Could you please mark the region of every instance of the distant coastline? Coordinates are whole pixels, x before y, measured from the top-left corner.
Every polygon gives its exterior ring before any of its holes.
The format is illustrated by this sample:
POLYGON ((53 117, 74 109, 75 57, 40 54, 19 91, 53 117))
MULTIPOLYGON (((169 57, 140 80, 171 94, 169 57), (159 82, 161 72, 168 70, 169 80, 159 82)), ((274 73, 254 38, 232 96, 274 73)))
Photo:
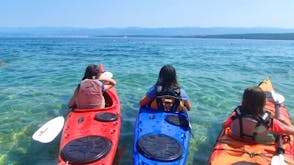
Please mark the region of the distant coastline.
POLYGON ((182 36, 173 36, 147 35, 118 35, 96 36, 94 37, 109 37, 128 38, 191 38, 210 39, 245 39, 264 40, 294 40, 294 33, 257 33, 253 34, 234 34, 216 35, 200 35, 182 36))
POLYGON ((294 40, 294 33, 258 33, 254 34, 234 34, 220 35, 216 35, 198 36, 192 36, 190 37, 197 38, 206 38, 223 39, 251 39, 268 40, 294 40))
POLYGON ((117 37, 130 38, 137 37, 160 38, 191 38, 214 39, 249 39, 272 40, 294 40, 294 29, 268 28, 225 28, 221 27, 203 28, 199 27, 167 28, 142 28, 138 27, 120 28, 71 28, 63 27, 65 28, 43 27, 21 28, 8 28, 0 27, 0 38, 84 38, 107 37, 117 37))

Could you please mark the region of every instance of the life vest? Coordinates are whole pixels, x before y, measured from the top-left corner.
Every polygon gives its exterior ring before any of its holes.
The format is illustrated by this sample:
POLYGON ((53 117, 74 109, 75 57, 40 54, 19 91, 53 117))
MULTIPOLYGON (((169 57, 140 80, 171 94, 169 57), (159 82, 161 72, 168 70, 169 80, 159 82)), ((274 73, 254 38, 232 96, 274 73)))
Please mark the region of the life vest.
POLYGON ((160 110, 171 111, 173 112, 182 110, 184 107, 183 100, 182 102, 180 90, 179 88, 172 88, 162 89, 162 86, 157 86, 157 92, 156 97, 151 103, 151 108, 160 110))
POLYGON ((103 96, 102 85, 103 85, 101 81, 97 80, 88 79, 84 79, 80 84, 78 93, 76 99, 77 108, 83 109, 102 108, 105 106, 105 101, 103 96))
POLYGON ((240 107, 239 107, 234 110, 237 116, 233 116, 232 119, 233 120, 230 126, 230 134, 233 136, 238 137, 246 141, 260 143, 271 143, 275 141, 276 139, 276 135, 269 131, 268 130, 269 126, 270 128, 272 123, 272 118, 268 112, 265 112, 261 117, 242 113, 242 111, 240 107))

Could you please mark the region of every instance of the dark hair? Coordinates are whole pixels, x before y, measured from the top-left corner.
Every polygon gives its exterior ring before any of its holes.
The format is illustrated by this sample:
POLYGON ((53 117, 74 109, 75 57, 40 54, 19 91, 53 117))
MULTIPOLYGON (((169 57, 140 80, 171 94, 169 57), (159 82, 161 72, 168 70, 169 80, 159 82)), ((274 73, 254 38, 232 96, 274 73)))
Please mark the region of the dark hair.
POLYGON ((250 87, 244 90, 242 102, 242 106, 244 110, 245 113, 255 115, 262 115, 263 113, 263 108, 265 104, 266 96, 264 92, 260 87, 254 86, 256 87, 250 87))
POLYGON ((92 79, 94 75, 95 76, 98 76, 99 71, 98 70, 97 65, 91 64, 89 65, 88 65, 84 74, 84 78, 83 76, 82 80, 87 79, 92 79))
POLYGON ((168 87, 176 87, 178 88, 179 86, 177 81, 176 72, 175 68, 171 65, 164 65, 161 69, 159 73, 158 79, 156 85, 158 86, 162 86, 163 88, 168 87))

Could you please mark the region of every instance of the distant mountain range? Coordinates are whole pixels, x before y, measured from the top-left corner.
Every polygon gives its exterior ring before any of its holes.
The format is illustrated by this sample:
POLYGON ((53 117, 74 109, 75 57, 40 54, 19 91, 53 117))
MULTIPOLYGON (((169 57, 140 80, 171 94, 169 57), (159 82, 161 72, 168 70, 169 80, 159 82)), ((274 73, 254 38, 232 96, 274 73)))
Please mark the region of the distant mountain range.
POLYGON ((61 28, 47 27, 17 28, 10 28, 0 27, 0 37, 65 37, 170 37, 205 38, 225 38, 258 39, 281 39, 294 40, 294 29, 270 28, 233 28, 213 27, 209 28, 195 27, 171 28, 142 28, 138 27, 118 28, 69 28, 65 27, 61 28))

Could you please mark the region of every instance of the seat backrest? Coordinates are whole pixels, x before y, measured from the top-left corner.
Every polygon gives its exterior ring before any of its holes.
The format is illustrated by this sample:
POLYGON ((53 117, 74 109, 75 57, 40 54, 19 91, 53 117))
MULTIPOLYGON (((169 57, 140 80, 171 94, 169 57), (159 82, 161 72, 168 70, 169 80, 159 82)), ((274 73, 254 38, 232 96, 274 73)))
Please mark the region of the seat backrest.
POLYGON ((274 134, 268 131, 268 128, 266 124, 255 119, 251 117, 248 117, 244 116, 242 117, 237 118, 231 123, 230 130, 230 134, 234 136, 240 137, 240 138, 245 140, 254 142, 259 143, 269 143, 274 142, 276 138, 274 134))
POLYGON ((85 79, 80 83, 79 90, 77 95, 76 100, 77 107, 83 109, 102 108, 105 106, 105 101, 103 96, 102 87, 102 82, 98 81, 99 80, 85 79))

